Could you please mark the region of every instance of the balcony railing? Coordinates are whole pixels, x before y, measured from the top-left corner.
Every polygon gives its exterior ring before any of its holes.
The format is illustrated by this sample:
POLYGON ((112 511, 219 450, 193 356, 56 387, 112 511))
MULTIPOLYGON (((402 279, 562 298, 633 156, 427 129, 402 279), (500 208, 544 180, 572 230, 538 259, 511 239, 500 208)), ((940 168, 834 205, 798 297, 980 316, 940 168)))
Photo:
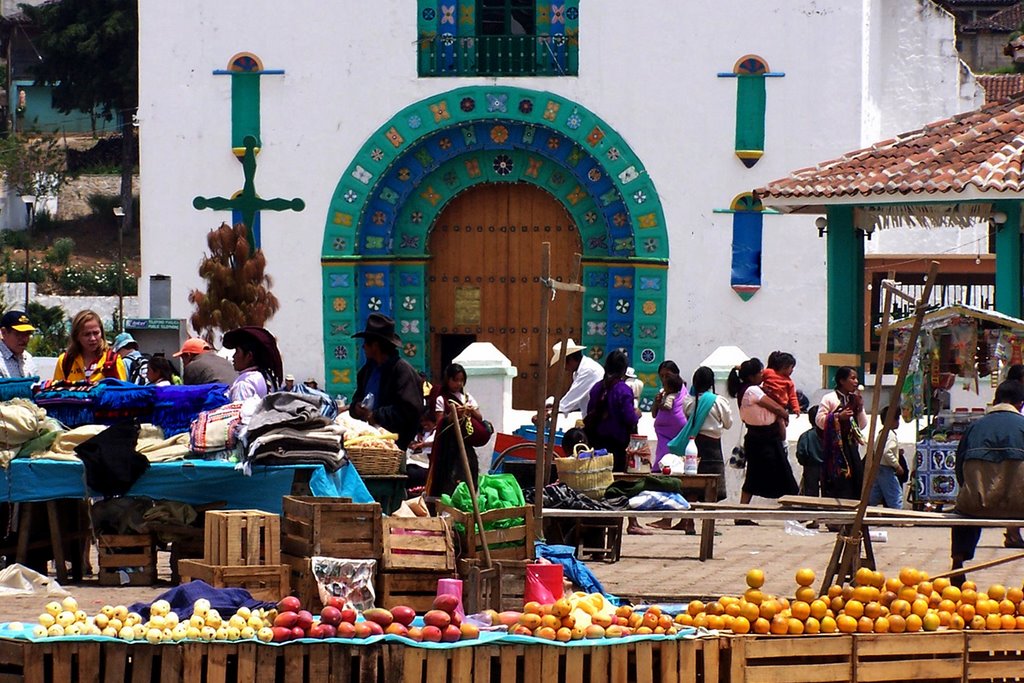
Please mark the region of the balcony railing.
POLYGON ((419 44, 419 76, 460 76, 575 76, 578 72, 578 45, 575 37, 560 35, 542 35, 434 36, 422 38, 419 44))

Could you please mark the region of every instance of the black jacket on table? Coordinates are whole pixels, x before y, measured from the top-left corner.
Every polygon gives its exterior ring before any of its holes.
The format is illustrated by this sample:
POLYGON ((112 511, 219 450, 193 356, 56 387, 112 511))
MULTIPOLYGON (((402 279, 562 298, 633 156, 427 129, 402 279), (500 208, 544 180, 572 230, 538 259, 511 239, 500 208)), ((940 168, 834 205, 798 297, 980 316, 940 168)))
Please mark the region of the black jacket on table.
MULTIPOLYGON (((422 383, 416 370, 406 361, 400 358, 396 350, 380 367, 379 395, 374 398, 373 420, 376 424, 399 435, 396 444, 400 449, 405 450, 418 433, 424 405, 422 383)), ((366 388, 372 369, 367 363, 357 373, 357 387, 352 399, 353 405, 361 402, 366 393, 366 388)))

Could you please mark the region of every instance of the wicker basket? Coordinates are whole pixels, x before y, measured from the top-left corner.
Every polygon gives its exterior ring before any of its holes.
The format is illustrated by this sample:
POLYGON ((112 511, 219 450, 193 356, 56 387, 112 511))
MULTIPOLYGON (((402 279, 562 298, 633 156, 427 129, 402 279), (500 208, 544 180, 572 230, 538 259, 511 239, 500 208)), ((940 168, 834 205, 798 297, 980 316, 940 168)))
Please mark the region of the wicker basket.
MULTIPOLYGON (((614 481, 613 471, 614 455, 608 454, 594 457, 578 457, 555 458, 554 462, 558 471, 559 479, 573 490, 596 500, 603 500, 605 491, 614 481)), ((577 456, 586 455, 586 453, 578 453, 577 456)))
POLYGON ((384 448, 354 446, 346 449, 347 456, 360 475, 399 475, 405 453, 397 448, 384 448))

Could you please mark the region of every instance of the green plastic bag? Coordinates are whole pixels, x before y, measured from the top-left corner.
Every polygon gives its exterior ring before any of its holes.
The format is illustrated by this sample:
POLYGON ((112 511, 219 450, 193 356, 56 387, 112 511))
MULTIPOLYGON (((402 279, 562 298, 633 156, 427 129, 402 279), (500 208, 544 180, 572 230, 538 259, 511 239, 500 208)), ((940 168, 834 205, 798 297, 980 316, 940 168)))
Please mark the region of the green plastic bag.
MULTIPOLYGON (((520 486, 511 474, 484 474, 479 477, 477 502, 481 513, 491 510, 526 506, 525 500, 520 486)), ((446 494, 441 496, 441 502, 464 512, 472 513, 473 509, 468 487, 464 482, 460 482, 450 496, 446 494)), ((485 529, 513 527, 524 523, 523 517, 492 522, 485 525, 485 529)), ((459 524, 455 524, 459 531, 464 531, 459 524)))

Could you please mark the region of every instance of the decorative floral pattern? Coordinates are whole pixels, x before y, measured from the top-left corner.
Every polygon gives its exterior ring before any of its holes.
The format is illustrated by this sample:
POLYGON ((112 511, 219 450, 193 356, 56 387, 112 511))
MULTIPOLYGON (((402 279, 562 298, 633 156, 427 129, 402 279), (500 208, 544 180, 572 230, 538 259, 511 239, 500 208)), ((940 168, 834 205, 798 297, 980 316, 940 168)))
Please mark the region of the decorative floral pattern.
POLYGON ((410 215, 410 219, 412 223, 417 224, 422 223, 424 215, 422 211, 413 211, 410 215))
POLYGON ((532 99, 525 99, 520 100, 518 107, 520 112, 527 115, 532 113, 534 105, 532 99))
POLYGON ((384 157, 384 152, 379 147, 373 149, 370 154, 372 159, 377 162, 380 162, 384 157))
POLYGON ((604 311, 606 303, 604 299, 597 297, 593 297, 590 304, 590 309, 598 313, 604 311))
POLYGON ((547 147, 552 150, 556 150, 560 147, 561 139, 553 135, 548 138, 547 143, 547 147))
POLYGON ((347 336, 350 334, 349 329, 349 323, 345 322, 331 322, 331 334, 337 336, 347 336))
POLYGON ((333 240, 332 245, 335 251, 343 251, 347 249, 347 240, 342 237, 338 237, 333 240))
POLYGON ((646 348, 641 351, 641 360, 644 362, 649 364, 655 362, 657 357, 656 352, 650 348, 646 348))
POLYGON ((593 182, 599 182, 603 176, 600 170, 596 167, 590 170, 587 175, 588 179, 593 182))
POLYGON ((383 225, 386 221, 386 216, 384 212, 377 210, 372 216, 372 222, 376 225, 383 225))
POLYGON ((335 359, 340 360, 346 360, 348 357, 348 351, 347 347, 340 345, 334 347, 334 351, 333 351, 335 359))
POLYGON ((471 97, 464 97, 460 102, 460 107, 462 111, 468 113, 474 110, 476 105, 475 100, 471 97))
POLYGON ((616 301, 615 310, 619 313, 625 315, 630 311, 631 307, 631 302, 626 299, 621 298, 616 301))
POLYGON ((450 188, 458 183, 458 178, 457 174, 453 171, 446 171, 442 179, 450 188))
POLYGON ((434 9, 429 7, 423 9, 421 16, 426 21, 433 21, 436 17, 436 13, 434 9))
POLYGON ((655 238, 646 238, 643 243, 644 245, 644 250, 648 253, 653 253, 657 251, 658 247, 658 240, 655 238))
POLYGON ((507 112, 507 108, 508 94, 487 94, 486 96, 488 112, 499 112, 503 113, 507 112))
POLYGON ((593 225, 598 220, 598 215, 596 211, 591 210, 584 213, 584 220, 589 224, 593 225))
POLYGON ((383 306, 383 301, 379 297, 375 296, 371 296, 367 301, 367 308, 374 312, 379 312, 383 306))
POLYGON ((551 24, 564 24, 564 5, 551 5, 551 24))
POLYGON ((332 301, 332 307, 334 311, 340 313, 345 311, 348 307, 348 300, 344 297, 335 297, 332 301))
POLYGON ((400 248, 407 249, 418 249, 420 245, 420 237, 417 235, 413 235, 403 234, 400 243, 400 248))
POLYGON ((653 400, 649 397, 644 397, 640 399, 639 407, 642 412, 648 412, 652 409, 653 405, 653 400))
POLYGON ((509 136, 509 131, 504 125, 496 125, 491 128, 490 135, 491 138, 495 143, 502 144, 506 142, 509 136))
POLYGON ((600 346, 590 346, 589 354, 592 359, 599 361, 603 358, 604 354, 604 347, 600 346))
POLYGON ((412 272, 402 272, 400 275, 400 285, 404 287, 417 287, 420 283, 420 277, 418 273, 412 272))
POLYGON ((420 116, 416 114, 411 114, 408 119, 408 124, 411 129, 418 129, 422 124, 422 120, 420 116))
POLYGON ((353 170, 352 175, 355 179, 364 184, 368 184, 371 179, 373 178, 373 174, 369 172, 361 166, 357 165, 355 169, 353 170))
POLYGON ((503 154, 495 156, 493 164, 494 171, 501 176, 506 176, 512 173, 514 164, 513 160, 510 156, 503 154))
POLYGON ((455 42, 455 36, 450 33, 446 32, 441 34, 441 41, 443 45, 447 47, 451 47, 455 42))
POLYGON ((578 129, 582 123, 582 119, 578 112, 575 109, 566 121, 566 125, 569 129, 574 130, 578 129))
POLYGON ((400 329, 402 334, 419 334, 420 330, 420 321, 416 318, 411 320, 400 320, 400 329))
POLYGON ((620 157, 620 152, 617 147, 610 147, 606 152, 606 156, 609 161, 617 161, 620 157))
POLYGON ((408 357, 412 357, 416 356, 418 349, 416 344, 412 343, 405 343, 403 347, 403 353, 408 357))
POLYGON ((450 138, 444 137, 439 140, 438 144, 439 148, 446 151, 450 149, 452 145, 450 138))
POLYGON ((561 171, 557 171, 551 174, 551 183, 556 186, 561 186, 565 181, 565 175, 561 171))
POLYGON ((594 336, 606 336, 607 332, 607 323, 603 321, 587 321, 587 334, 594 336))
POLYGON ((329 277, 329 286, 333 288, 347 288, 350 284, 350 278, 348 273, 332 273, 329 277))
POLYGON ((641 190, 639 190, 633 194, 633 199, 638 205, 643 204, 647 199, 647 195, 641 190))
POLYGON ((417 303, 416 297, 409 296, 405 296, 402 305, 404 309, 410 311, 415 310, 417 303))
POLYGON ((645 315, 654 315, 657 311, 657 305, 655 301, 651 300, 645 300, 642 305, 642 310, 645 315))
POLYGON ((410 169, 406 167, 403 167, 398 170, 397 175, 400 181, 406 182, 410 179, 411 175, 410 169))
POLYGON ((622 227, 626 225, 627 221, 627 215, 623 212, 618 212, 613 215, 613 224, 617 227, 622 227))
POLYGON ((348 203, 354 203, 358 199, 358 195, 352 190, 350 189, 345 192, 343 196, 344 200, 348 203))
POLYGON ((577 7, 569 7, 565 9, 565 14, 568 19, 574 21, 578 19, 579 13, 577 7))

